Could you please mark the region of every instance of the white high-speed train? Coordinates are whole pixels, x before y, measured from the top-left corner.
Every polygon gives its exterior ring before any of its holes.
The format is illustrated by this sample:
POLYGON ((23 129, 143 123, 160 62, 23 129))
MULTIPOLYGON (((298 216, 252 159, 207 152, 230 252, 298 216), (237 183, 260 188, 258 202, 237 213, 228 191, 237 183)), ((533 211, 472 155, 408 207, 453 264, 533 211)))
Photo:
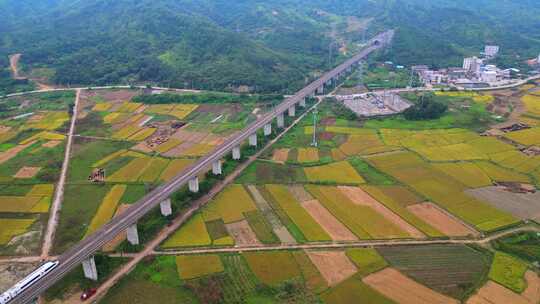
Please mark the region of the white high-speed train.
POLYGON ((38 280, 54 269, 60 263, 57 261, 51 261, 45 263, 26 277, 17 283, 12 287, 3 293, 0 297, 0 304, 4 304, 8 303, 15 297, 23 291, 32 285, 38 280))

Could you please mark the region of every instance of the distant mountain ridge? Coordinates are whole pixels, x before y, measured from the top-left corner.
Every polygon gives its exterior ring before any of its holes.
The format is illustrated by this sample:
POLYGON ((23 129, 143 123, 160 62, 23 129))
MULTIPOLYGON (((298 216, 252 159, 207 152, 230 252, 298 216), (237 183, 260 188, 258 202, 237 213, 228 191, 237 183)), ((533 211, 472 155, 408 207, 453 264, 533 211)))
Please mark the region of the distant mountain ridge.
POLYGON ((359 20, 370 18, 368 35, 387 28, 397 28, 397 35, 393 47, 380 57, 405 64, 424 63, 439 66, 458 64, 463 56, 477 53, 485 43, 496 43, 502 46, 501 64, 508 64, 539 52, 540 40, 540 6, 539 1, 481 0, 470 1, 460 0, 331 0, 265 0, 53 0, 0 0, 0 65, 6 67, 4 58, 13 53, 23 53, 22 61, 24 69, 46 68, 51 80, 59 84, 88 84, 93 85, 152 82, 163 85, 217 89, 223 89, 247 86, 256 91, 289 92, 302 86, 315 70, 323 70, 343 59, 334 43, 346 43, 353 50, 364 34, 360 31, 346 32, 348 16, 353 16, 359 20))

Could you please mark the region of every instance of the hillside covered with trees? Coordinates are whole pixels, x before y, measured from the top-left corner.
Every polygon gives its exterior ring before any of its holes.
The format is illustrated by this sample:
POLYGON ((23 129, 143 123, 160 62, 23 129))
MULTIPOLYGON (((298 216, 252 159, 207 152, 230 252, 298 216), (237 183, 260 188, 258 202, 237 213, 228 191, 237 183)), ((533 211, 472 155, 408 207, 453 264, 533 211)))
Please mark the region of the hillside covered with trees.
POLYGON ((98 85, 128 83, 153 83, 166 86, 229 90, 247 86, 251 91, 288 93, 295 90, 315 76, 314 72, 328 69, 355 51, 363 40, 364 28, 368 26, 367 37, 383 29, 396 28, 397 34, 394 46, 379 57, 403 64, 427 64, 439 66, 460 64, 463 55, 477 54, 485 43, 495 43, 502 46, 501 61, 511 64, 536 55, 540 49, 540 32, 533 30, 539 27, 540 3, 530 0, 516 1, 494 0, 465 1, 435 0, 337 0, 333 1, 313 0, 274 0, 270 1, 254 0, 227 1, 223 0, 89 0, 85 1, 65 0, 0 0, 0 59, 1 78, 5 79, 8 54, 22 53, 22 71, 30 75, 34 70, 46 71, 50 82, 61 85, 98 85))

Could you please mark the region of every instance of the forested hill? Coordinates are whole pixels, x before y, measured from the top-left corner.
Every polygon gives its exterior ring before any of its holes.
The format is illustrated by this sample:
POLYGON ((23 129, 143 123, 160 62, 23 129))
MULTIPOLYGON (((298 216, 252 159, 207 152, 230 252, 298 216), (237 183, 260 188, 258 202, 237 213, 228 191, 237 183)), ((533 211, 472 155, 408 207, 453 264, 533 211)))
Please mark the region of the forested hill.
POLYGON ((22 53, 23 71, 47 76, 52 82, 59 84, 89 84, 93 85, 152 82, 171 86, 221 89, 234 88, 244 85, 258 91, 292 91, 299 88, 318 70, 325 70, 356 50, 363 37, 362 28, 368 23, 368 35, 387 28, 397 28, 396 43, 382 58, 406 64, 423 63, 436 65, 457 64, 464 55, 476 53, 486 43, 498 43, 504 48, 501 60, 510 62, 539 53, 540 37, 539 29, 540 3, 530 0, 511 1, 507 0, 331 0, 47 0, 0 0, 0 64, 5 68, 7 54, 22 53))

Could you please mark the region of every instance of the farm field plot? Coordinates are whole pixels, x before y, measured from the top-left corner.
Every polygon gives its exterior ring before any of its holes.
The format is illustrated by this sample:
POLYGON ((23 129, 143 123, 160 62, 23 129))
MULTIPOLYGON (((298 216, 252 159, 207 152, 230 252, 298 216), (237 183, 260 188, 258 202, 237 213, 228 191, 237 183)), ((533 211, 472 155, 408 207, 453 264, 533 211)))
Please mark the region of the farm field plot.
POLYGON ((509 289, 498 284, 492 281, 487 281, 487 283, 478 290, 476 294, 469 298, 466 303, 469 304, 503 304, 507 303, 524 304, 528 304, 537 303, 540 299, 540 279, 537 274, 532 271, 527 271, 525 274, 527 284, 527 288, 520 294, 514 292, 509 289))
POLYGON ((365 182, 362 176, 346 161, 343 161, 321 166, 307 167, 304 168, 305 176, 306 174, 308 180, 312 182, 331 182, 341 184, 360 184, 365 182))
POLYGON ((478 199, 486 202, 497 208, 505 211, 520 219, 524 219, 540 220, 540 207, 537 203, 540 199, 540 191, 533 194, 514 193, 506 191, 505 190, 495 186, 467 190, 467 192, 478 199))
POLYGON ((512 132, 507 133, 506 132, 505 137, 513 141, 526 146, 536 145, 540 145, 540 128, 536 127, 534 128, 528 129, 512 132))
POLYGON ((104 198, 97 212, 91 222, 86 232, 86 236, 90 235, 110 220, 113 216, 115 212, 120 200, 124 194, 126 190, 126 185, 114 185, 104 198))
POLYGON ((354 276, 322 294, 321 297, 326 304, 343 304, 354 303, 360 299, 362 300, 362 303, 371 304, 394 304, 396 303, 370 287, 361 281, 361 279, 354 276))
POLYGON ((185 224, 167 239, 161 246, 166 249, 169 248, 182 247, 186 247, 205 246, 211 244, 211 239, 206 228, 205 223, 201 214, 198 214, 194 216, 185 224))
POLYGON ((357 275, 363 277, 371 273, 373 273, 383 269, 389 265, 376 250, 372 248, 352 248, 345 251, 348 258, 357 266, 358 270, 357 275))
POLYGON ((356 204, 349 199, 336 187, 307 185, 306 189, 343 224, 360 239, 397 238, 406 238, 410 235, 394 224, 389 221, 376 211, 369 207, 356 204))
POLYGON ((362 279, 363 282, 387 297, 399 303, 408 304, 431 304, 435 303, 442 304, 458 304, 458 301, 449 297, 436 292, 418 283, 392 268, 386 268, 386 269, 370 275, 362 279))
POLYGON ((495 282, 508 288, 518 293, 523 292, 526 286, 524 275, 528 268, 526 263, 508 254, 500 252, 496 252, 489 273, 488 277, 495 282))
POLYGON ((302 233, 308 241, 330 241, 331 239, 329 235, 323 229, 300 204, 288 190, 287 186, 277 185, 266 185, 265 188, 279 206, 302 232, 302 233))
POLYGON ((408 152, 404 152, 396 154, 385 155, 368 158, 371 163, 382 171, 395 177, 438 205, 446 209, 458 217, 484 231, 488 231, 509 225, 517 222, 517 220, 509 214, 499 210, 464 193, 467 187, 458 181, 435 169, 412 153, 408 152))
POLYGON ((244 219, 244 212, 253 211, 257 209, 253 201, 245 189, 242 185, 230 185, 222 192, 204 209, 203 214, 205 220, 210 221, 219 219, 223 219, 226 224, 242 220, 244 219))
POLYGON ((246 260, 250 268, 260 281, 269 285, 275 285, 284 281, 293 279, 298 277, 302 274, 292 254, 287 251, 275 251, 271 252, 246 252, 241 254, 246 260))
POLYGON ((459 221, 454 218, 450 216, 440 209, 435 205, 431 203, 421 203, 408 206, 407 209, 409 211, 413 214, 422 219, 432 226, 434 227, 448 236, 477 236, 478 234, 475 230, 471 229, 459 221))
POLYGON ((330 286, 334 286, 338 284, 353 275, 357 272, 357 268, 348 258, 343 251, 309 251, 306 253, 330 286))
POLYGON ((211 274, 219 273, 224 271, 224 267, 218 255, 190 255, 188 256, 176 256, 176 262, 177 266, 179 275, 181 279, 191 279, 204 276, 211 274))
POLYGON ((403 246, 383 247, 376 249, 391 266, 420 283, 440 293, 447 295, 456 299, 461 299, 478 285, 487 274, 489 270, 490 261, 489 256, 472 248, 462 245, 426 245, 424 246, 403 246))

